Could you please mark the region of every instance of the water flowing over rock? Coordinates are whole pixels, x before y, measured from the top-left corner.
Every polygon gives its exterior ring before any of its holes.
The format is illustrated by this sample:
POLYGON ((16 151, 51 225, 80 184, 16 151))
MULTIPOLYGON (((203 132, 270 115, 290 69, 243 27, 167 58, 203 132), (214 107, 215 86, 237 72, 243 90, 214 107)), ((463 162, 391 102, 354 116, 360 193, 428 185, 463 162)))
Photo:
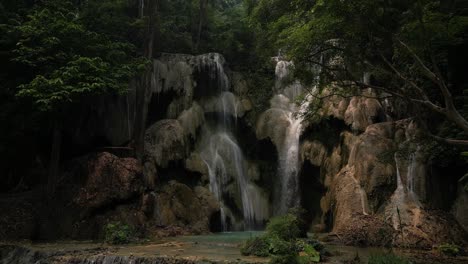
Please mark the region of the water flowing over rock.
POLYGON ((240 199, 241 203, 239 207, 242 211, 244 222, 244 226, 247 230, 261 225, 263 221, 267 219, 269 215, 268 204, 267 199, 262 196, 262 192, 253 185, 249 180, 247 172, 247 165, 241 150, 232 137, 226 132, 217 132, 213 134, 207 133, 207 138, 201 143, 205 146, 201 151, 201 156, 207 165, 210 182, 210 189, 215 195, 222 205, 221 217, 223 229, 227 230, 228 226, 226 216, 234 220, 235 218, 232 214, 227 216, 226 205, 224 196, 230 182, 235 181, 237 185, 235 187, 240 193, 240 199))
POLYGON ((234 74, 236 91, 231 91, 231 83, 225 69, 225 60, 221 55, 213 53, 196 56, 177 54, 164 54, 154 62, 152 89, 155 98, 161 97, 168 93, 174 95, 165 109, 167 120, 158 121, 147 130, 145 141, 146 162, 147 174, 158 168, 170 168, 170 161, 183 161, 187 170, 207 176, 209 187, 221 206, 221 220, 223 229, 250 229, 262 225, 269 215, 268 199, 249 179, 246 159, 234 133, 238 119, 244 116, 246 112, 251 110, 252 106, 248 98, 244 97, 240 98, 233 92, 246 93, 246 84, 239 74, 234 74))
POLYGON ((301 159, 321 168, 320 178, 327 190, 320 203, 323 214, 321 222, 334 232, 347 239, 350 244, 383 245, 390 243, 397 245, 409 245, 419 247, 430 247, 432 244, 450 240, 463 241, 465 234, 455 222, 452 217, 437 210, 426 208, 423 202, 426 196, 427 176, 426 164, 428 163, 417 140, 420 131, 412 120, 403 120, 395 122, 386 122, 369 125, 362 134, 353 133, 345 131, 340 133, 340 140, 335 142, 332 147, 316 140, 305 140, 301 145, 301 159), (388 240, 381 236, 383 232, 393 239, 388 240))
POLYGON ((273 97, 270 102, 271 108, 261 114, 257 123, 256 131, 258 140, 268 138, 275 144, 278 154, 278 174, 280 185, 275 192, 275 202, 279 205, 276 210, 277 215, 286 213, 289 208, 299 206, 299 181, 298 177, 300 168, 299 159, 299 140, 302 130, 302 110, 307 107, 307 102, 297 106, 296 101, 303 92, 303 86, 297 81, 290 82, 290 68, 293 63, 279 60, 277 63, 275 72, 276 76, 276 83, 274 88, 279 93, 273 97))

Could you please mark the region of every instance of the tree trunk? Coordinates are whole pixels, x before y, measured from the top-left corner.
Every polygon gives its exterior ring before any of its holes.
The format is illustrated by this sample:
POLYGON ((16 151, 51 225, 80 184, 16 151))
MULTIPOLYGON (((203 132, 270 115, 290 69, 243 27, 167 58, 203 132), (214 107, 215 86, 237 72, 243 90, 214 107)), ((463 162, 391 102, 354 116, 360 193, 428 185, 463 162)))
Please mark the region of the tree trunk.
MULTIPOLYGON (((136 82, 136 100, 137 104, 136 111, 134 135, 135 153, 136 158, 141 162, 143 158, 144 150, 144 137, 145 133, 148 108, 148 105, 151 100, 151 95, 150 91, 152 71, 149 68, 136 82)), ((145 33, 145 39, 143 45, 144 56, 150 60, 152 60, 156 27, 157 15, 157 8, 160 0, 150 0, 147 5, 149 17, 149 21, 145 33)))
POLYGON ((50 157, 49 166, 49 171, 47 188, 47 192, 49 196, 53 196, 55 192, 57 184, 59 171, 60 157, 61 153, 62 133, 61 128, 57 121, 55 121, 53 129, 53 133, 51 153, 50 157))
POLYGON ((206 13, 207 0, 199 0, 199 22, 198 26, 197 37, 195 45, 195 51, 198 52, 201 40, 201 35, 206 13))

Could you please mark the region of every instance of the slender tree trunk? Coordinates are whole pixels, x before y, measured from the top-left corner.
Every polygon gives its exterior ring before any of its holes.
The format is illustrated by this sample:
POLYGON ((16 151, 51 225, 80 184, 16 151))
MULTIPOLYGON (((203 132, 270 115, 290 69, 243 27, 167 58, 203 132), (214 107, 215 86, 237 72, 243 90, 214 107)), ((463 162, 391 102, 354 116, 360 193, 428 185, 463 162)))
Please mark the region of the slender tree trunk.
POLYGON ((195 45, 195 51, 198 52, 201 40, 201 35, 205 18, 206 16, 207 0, 199 0, 199 21, 198 26, 197 37, 195 45))
MULTIPOLYGON (((151 100, 151 80, 152 72, 150 67, 136 82, 136 89, 137 91, 136 98, 137 105, 136 112, 134 136, 135 148, 135 155, 140 162, 142 161, 144 153, 144 136, 145 134, 148 106, 151 100)), ((160 0, 149 0, 146 8, 148 8, 149 19, 145 34, 145 39, 143 45, 144 56, 150 60, 152 60, 156 30, 157 18, 157 8, 160 0)))
POLYGON ((47 192, 49 196, 53 196, 55 192, 57 184, 59 171, 60 158, 61 152, 62 134, 61 127, 57 121, 55 120, 53 130, 52 145, 50 158, 49 165, 49 171, 47 188, 47 192))

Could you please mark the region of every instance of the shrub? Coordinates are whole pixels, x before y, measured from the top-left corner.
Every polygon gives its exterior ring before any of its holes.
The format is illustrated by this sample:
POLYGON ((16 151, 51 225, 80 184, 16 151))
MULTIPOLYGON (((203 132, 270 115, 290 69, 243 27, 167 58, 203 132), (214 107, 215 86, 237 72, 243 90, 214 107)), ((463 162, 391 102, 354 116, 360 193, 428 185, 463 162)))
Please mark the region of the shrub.
POLYGON ((325 251, 324 246, 318 241, 311 239, 299 239, 301 236, 301 223, 298 211, 298 213, 291 212, 284 216, 276 217, 271 219, 266 228, 266 232, 263 236, 252 238, 246 241, 241 248, 241 253, 244 255, 253 255, 263 257, 272 256, 270 263, 273 264, 308 264, 318 262, 320 261, 322 251, 325 251))
POLYGON ((279 238, 287 241, 291 241, 299 237, 301 233, 299 226, 299 221, 296 215, 290 214, 286 214, 288 215, 272 218, 266 228, 267 233, 272 236, 275 236, 279 238))
POLYGON ((446 243, 447 244, 443 244, 438 247, 438 251, 445 255, 452 256, 456 256, 460 254, 460 247, 454 244, 446 243))
POLYGON ((411 264, 411 262, 406 259, 402 257, 397 256, 393 254, 385 254, 381 255, 374 255, 369 258, 368 264, 411 264))
POLYGON ((132 229, 129 225, 121 223, 122 222, 113 222, 109 223, 104 227, 105 239, 106 242, 112 244, 126 244, 130 242, 134 234, 133 230, 132 229))
POLYGON ((296 252, 295 248, 294 247, 294 243, 289 241, 284 240, 279 237, 275 236, 270 236, 268 237, 269 245, 269 253, 273 255, 284 255, 291 254, 291 252, 296 252))
POLYGON ((300 252, 299 257, 299 263, 303 264, 316 263, 320 262, 321 257, 320 256, 320 252, 315 249, 312 245, 306 244, 302 252, 300 252))
POLYGON ((251 238, 244 243, 241 248, 241 254, 244 255, 253 255, 261 257, 265 257, 269 256, 269 244, 268 240, 264 237, 253 237, 255 238, 251 238))

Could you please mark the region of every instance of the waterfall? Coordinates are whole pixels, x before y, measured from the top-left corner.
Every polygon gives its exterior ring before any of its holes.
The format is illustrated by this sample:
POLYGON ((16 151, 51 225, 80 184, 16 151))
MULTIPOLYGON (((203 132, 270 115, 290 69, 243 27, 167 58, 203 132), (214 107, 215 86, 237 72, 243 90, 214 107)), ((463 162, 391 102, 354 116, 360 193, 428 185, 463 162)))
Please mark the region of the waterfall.
POLYGON ((291 81, 290 68, 293 64, 291 62, 283 61, 278 58, 275 71, 276 79, 274 90, 277 94, 270 100, 270 109, 262 114, 257 124, 257 137, 260 139, 268 137, 272 140, 276 147, 278 154, 278 184, 275 189, 275 202, 277 205, 275 212, 277 214, 285 214, 291 208, 300 205, 299 175, 300 167, 299 157, 300 139, 302 128, 303 115, 308 107, 308 99, 299 106, 296 102, 297 98, 303 93, 303 87, 299 81, 291 81))
POLYGON ((286 213, 289 208, 300 205, 298 197, 299 191, 298 180, 299 170, 299 139, 302 127, 301 124, 302 120, 295 117, 293 111, 286 114, 290 124, 287 130, 283 146, 279 150, 279 169, 278 169, 281 182, 280 204, 279 211, 282 214, 286 213))
POLYGON ((396 153, 395 152, 394 159, 396 168, 397 178, 397 187, 393 194, 391 198, 391 202, 392 206, 391 211, 392 221, 394 229, 398 229, 399 226, 402 219, 402 215, 406 212, 405 195, 405 191, 401 177, 400 170, 399 161, 396 153))
POLYGON ((210 189, 221 204, 221 223, 224 230, 228 230, 227 217, 227 212, 223 195, 229 183, 234 179, 240 194, 244 223, 244 228, 249 229, 254 228, 261 223, 261 221, 267 218, 267 213, 262 197, 260 197, 258 192, 249 181, 246 166, 246 161, 240 148, 234 138, 232 134, 228 131, 218 128, 213 132, 205 128, 204 136, 208 139, 201 153, 201 156, 208 168, 210 183, 210 189))
POLYGON ((394 156, 397 178, 397 187, 390 199, 390 205, 387 209, 387 214, 391 217, 394 229, 399 229, 402 223, 417 223, 421 206, 419 199, 415 192, 415 179, 419 174, 417 167, 417 156, 421 147, 418 146, 415 152, 411 153, 408 159, 408 164, 406 176, 406 186, 402 179, 400 161, 396 152, 394 156))
POLYGON ((228 218, 232 220, 236 218, 228 207, 225 195, 229 185, 234 183, 240 197, 244 229, 252 229, 262 224, 263 221, 268 218, 268 208, 267 201, 261 196, 260 192, 250 180, 247 171, 247 162, 236 140, 233 132, 237 125, 237 118, 239 114, 239 102, 237 98, 233 93, 229 92, 229 81, 223 67, 224 59, 218 54, 210 54, 207 57, 203 56, 199 56, 198 66, 199 70, 207 72, 211 80, 216 80, 217 87, 218 91, 216 96, 210 100, 206 101, 203 105, 206 113, 217 113, 218 117, 214 125, 210 125, 206 124, 203 128, 200 154, 208 169, 210 184, 210 189, 220 203, 221 209, 221 225, 226 232, 229 229, 228 218))

